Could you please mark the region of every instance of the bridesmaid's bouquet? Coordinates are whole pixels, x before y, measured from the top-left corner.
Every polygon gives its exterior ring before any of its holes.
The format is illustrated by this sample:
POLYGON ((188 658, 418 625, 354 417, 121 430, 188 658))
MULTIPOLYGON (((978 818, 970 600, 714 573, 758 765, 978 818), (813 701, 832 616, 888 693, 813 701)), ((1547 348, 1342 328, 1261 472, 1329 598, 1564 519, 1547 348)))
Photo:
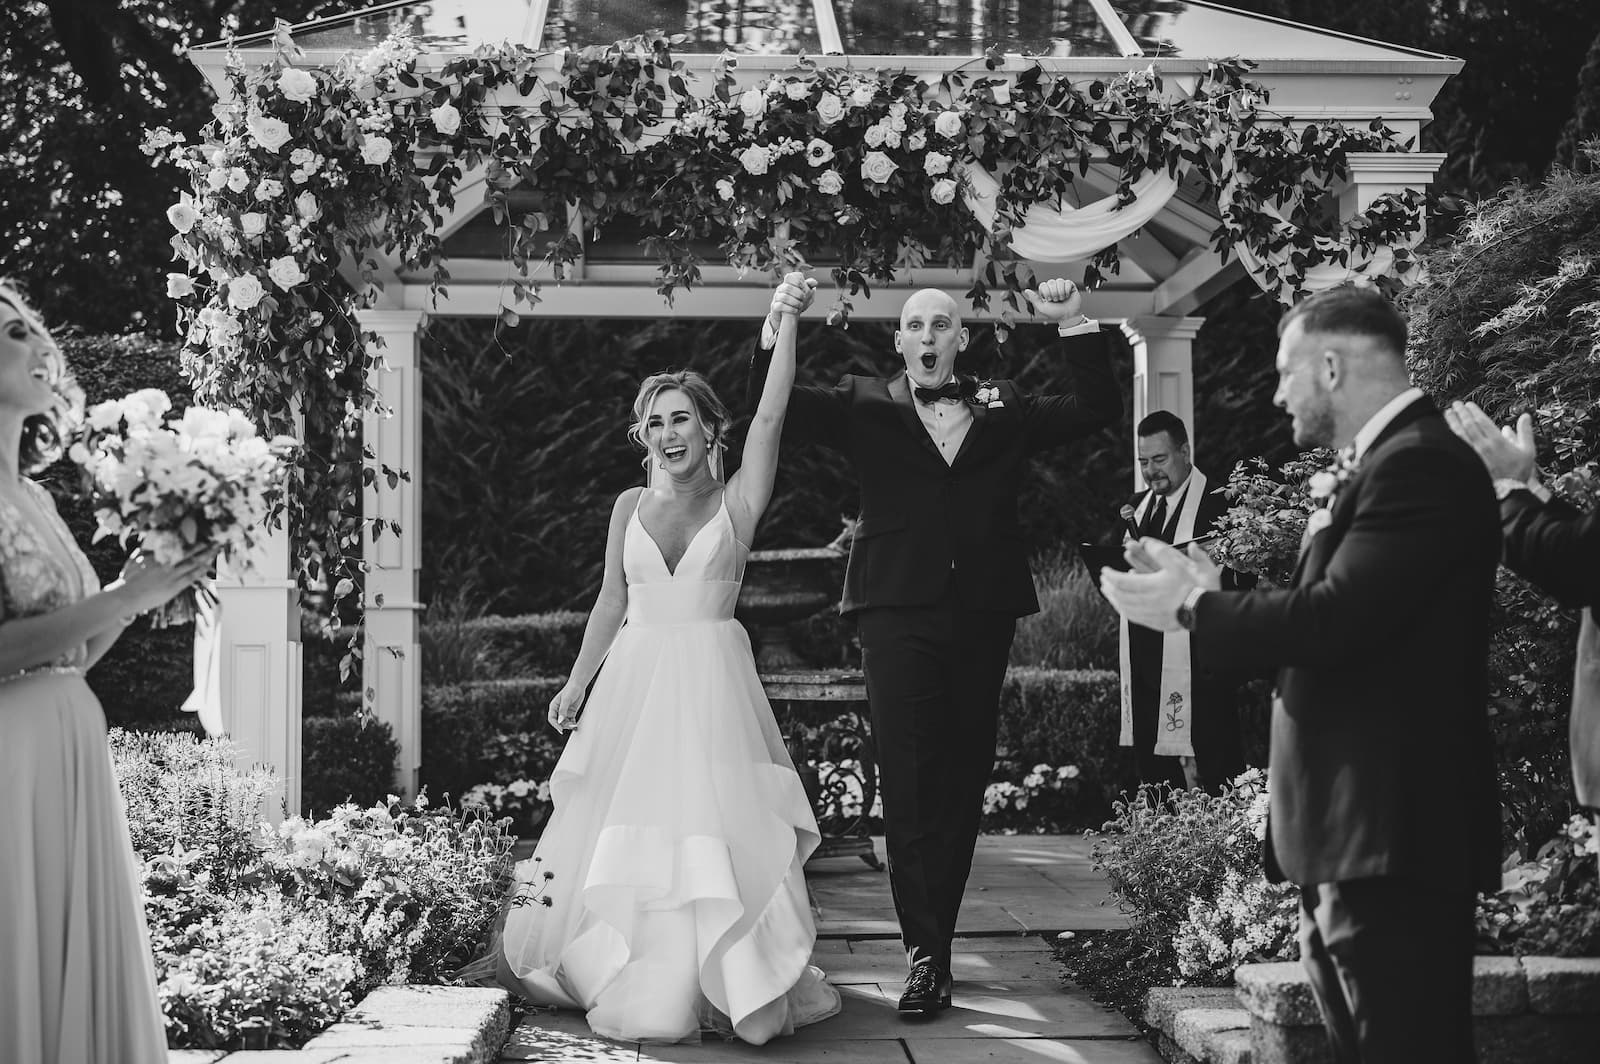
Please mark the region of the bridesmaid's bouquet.
MULTIPOLYGON (((247 553, 266 535, 268 513, 285 486, 290 460, 298 444, 292 437, 261 438, 252 422, 239 411, 191 407, 180 417, 167 417, 173 404, 159 389, 143 389, 121 399, 102 402, 88 411, 81 435, 69 449, 69 456, 81 469, 98 524, 94 541, 114 535, 125 547, 131 539, 158 564, 174 564, 201 548, 237 559, 247 553)), ((196 594, 211 595, 199 585, 153 613, 152 624, 158 628, 193 620, 197 607, 196 594)))

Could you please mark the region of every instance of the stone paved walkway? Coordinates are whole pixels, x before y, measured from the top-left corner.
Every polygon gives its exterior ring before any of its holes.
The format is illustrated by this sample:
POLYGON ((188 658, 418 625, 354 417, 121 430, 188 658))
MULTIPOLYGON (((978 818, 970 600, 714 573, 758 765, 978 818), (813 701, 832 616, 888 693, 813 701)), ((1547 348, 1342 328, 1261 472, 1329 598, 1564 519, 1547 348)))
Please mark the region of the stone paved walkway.
POLYGON ((997 836, 981 838, 963 907, 955 950, 953 1008, 930 1020, 909 1022, 894 1011, 906 965, 898 941, 886 873, 871 871, 856 857, 815 862, 806 870, 820 930, 814 961, 842 991, 842 1014, 759 1048, 735 1042, 664 1046, 619 1043, 592 1036, 580 1012, 534 1012, 525 1019, 503 1051, 502 1062, 714 1064, 815 1064, 1161 1064, 1155 1051, 1118 1012, 1095 1004, 1087 992, 1061 984, 1047 942, 1056 932, 1126 926, 1122 916, 1102 902, 1106 886, 1088 862, 1089 842, 1077 836, 997 836))

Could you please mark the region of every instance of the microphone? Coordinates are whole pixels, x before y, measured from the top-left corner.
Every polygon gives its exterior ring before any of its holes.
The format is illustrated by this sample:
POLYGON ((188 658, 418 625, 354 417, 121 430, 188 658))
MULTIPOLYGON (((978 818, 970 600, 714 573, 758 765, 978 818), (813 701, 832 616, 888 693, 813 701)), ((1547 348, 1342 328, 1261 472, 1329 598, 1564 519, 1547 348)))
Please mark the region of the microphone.
POLYGON ((1124 523, 1126 531, 1131 538, 1136 541, 1140 539, 1140 534, 1135 522, 1136 508, 1130 504, 1124 504, 1120 510, 1120 516, 1124 523))

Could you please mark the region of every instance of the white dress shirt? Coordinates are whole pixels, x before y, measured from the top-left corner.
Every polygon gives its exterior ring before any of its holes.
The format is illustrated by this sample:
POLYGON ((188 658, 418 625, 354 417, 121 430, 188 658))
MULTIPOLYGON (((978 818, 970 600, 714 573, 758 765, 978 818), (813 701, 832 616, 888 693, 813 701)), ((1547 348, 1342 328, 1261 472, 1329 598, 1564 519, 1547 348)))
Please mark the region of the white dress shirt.
POLYGON ((1353 458, 1358 463, 1377 437, 1399 414, 1413 403, 1424 397, 1424 392, 1419 388, 1411 387, 1396 396, 1372 416, 1355 435, 1353 442, 1353 458))
POLYGON ((971 425, 973 417, 969 404, 959 399, 940 399, 930 403, 914 400, 913 404, 920 420, 948 465, 952 464, 971 425))

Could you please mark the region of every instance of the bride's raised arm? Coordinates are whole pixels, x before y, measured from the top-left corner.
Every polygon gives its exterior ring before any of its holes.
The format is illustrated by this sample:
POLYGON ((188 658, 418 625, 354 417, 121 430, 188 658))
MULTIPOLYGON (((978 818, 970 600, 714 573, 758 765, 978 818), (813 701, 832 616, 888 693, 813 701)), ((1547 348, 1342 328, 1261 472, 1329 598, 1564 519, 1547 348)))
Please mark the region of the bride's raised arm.
MULTIPOLYGON (((727 495, 740 539, 748 544, 772 494, 783 427, 796 371, 797 313, 780 312, 777 338, 759 402, 748 429, 739 469, 728 482, 727 495)), ((791 284, 815 284, 796 271, 784 279, 791 284)))

